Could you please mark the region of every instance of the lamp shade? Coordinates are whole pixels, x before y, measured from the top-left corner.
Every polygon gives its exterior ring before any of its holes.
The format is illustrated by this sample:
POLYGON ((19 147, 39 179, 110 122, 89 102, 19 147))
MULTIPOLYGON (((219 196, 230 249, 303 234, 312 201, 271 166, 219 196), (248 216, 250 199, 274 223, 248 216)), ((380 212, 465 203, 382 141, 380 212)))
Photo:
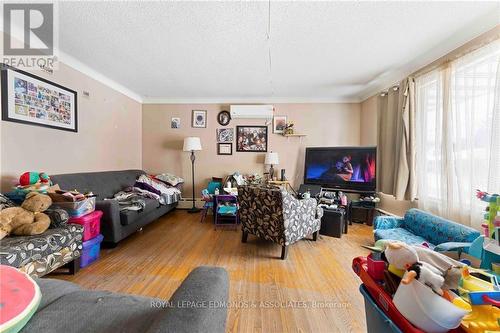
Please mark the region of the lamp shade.
POLYGON ((189 152, 193 151, 197 151, 202 150, 201 142, 199 137, 186 137, 185 139, 184 137, 183 150, 184 151, 189 152))
POLYGON ((278 153, 272 152, 268 152, 270 153, 266 153, 265 160, 265 164, 270 165, 275 165, 279 164, 279 160, 278 153))

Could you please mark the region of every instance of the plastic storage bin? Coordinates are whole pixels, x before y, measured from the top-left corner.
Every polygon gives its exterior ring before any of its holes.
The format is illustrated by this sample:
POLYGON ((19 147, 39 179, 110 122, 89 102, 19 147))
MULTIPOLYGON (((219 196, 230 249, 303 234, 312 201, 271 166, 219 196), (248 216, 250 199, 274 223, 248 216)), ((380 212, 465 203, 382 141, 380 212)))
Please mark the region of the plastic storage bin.
MULTIPOLYGON (((353 270, 360 278, 366 289, 381 311, 392 320, 392 321, 402 332, 409 333, 425 333, 421 330, 412 325, 399 311, 396 307, 390 295, 386 293, 381 284, 376 281, 368 274, 367 263, 367 257, 360 257, 353 258, 352 266, 353 270)), ((449 333, 464 333, 460 326, 458 328, 450 330, 449 333)))
POLYGON ((366 318, 367 328, 367 333, 387 333, 391 332, 398 333, 402 333, 402 332, 385 313, 381 311, 363 284, 361 284, 359 289, 364 298, 366 318))
POLYGON ((82 225, 84 228, 83 241, 87 241, 96 237, 100 234, 100 220, 103 214, 101 211, 94 211, 91 213, 87 214, 80 217, 73 217, 69 219, 68 223, 72 223, 82 225))
POLYGON ((88 198, 87 199, 75 202, 53 202, 52 207, 56 208, 60 208, 66 210, 71 217, 79 217, 90 213, 94 211, 96 203, 96 197, 88 198))
POLYGON ((100 246, 101 243, 103 239, 103 235, 98 235, 98 236, 94 238, 87 241, 83 242, 83 247, 81 259, 80 263, 80 267, 83 268, 89 265, 93 262, 97 260, 99 258, 100 246))

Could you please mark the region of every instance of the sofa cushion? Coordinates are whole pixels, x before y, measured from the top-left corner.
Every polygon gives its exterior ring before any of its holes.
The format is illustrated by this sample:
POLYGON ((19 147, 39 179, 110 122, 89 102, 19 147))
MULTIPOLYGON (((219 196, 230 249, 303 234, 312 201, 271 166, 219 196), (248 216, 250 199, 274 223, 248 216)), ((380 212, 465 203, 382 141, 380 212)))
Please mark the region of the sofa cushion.
POLYGON ((147 214, 157 209, 160 205, 158 201, 154 199, 146 198, 144 198, 146 204, 143 210, 137 211, 125 210, 120 212, 120 221, 122 225, 129 225, 135 223, 138 219, 147 214))
POLYGON ((422 237, 412 233, 408 230, 403 228, 395 228, 391 229, 375 229, 375 240, 383 239, 398 240, 404 242, 408 244, 418 245, 422 245, 423 243, 427 243, 430 248, 434 248, 434 244, 431 244, 429 241, 422 237))
MULTIPOLYGON (((11 266, 18 268, 22 267, 31 262, 47 258, 53 258, 58 256, 71 255, 70 253, 62 253, 61 250, 68 248, 78 256, 82 246, 83 227, 75 224, 69 224, 61 228, 49 229, 40 235, 28 236, 10 236, 3 239, 0 243, 0 264, 11 266)), ((28 272, 30 275, 32 272, 28 272)))
MULTIPOLYGON (((65 292, 52 297, 49 304, 45 303, 31 319, 24 328, 23 332, 145 332, 156 318, 164 313, 166 309, 152 306, 154 299, 145 297, 121 294, 102 291, 81 290, 70 287, 65 292)), ((39 283, 44 298, 46 289, 42 279, 39 283)), ((158 304, 164 304, 160 300, 156 300, 158 304)))
POLYGON ((413 234, 418 235, 426 239, 431 243, 435 244, 439 244, 447 242, 471 242, 481 235, 477 230, 471 228, 457 223, 418 209, 409 209, 405 215, 404 220, 404 228, 409 230, 413 234))

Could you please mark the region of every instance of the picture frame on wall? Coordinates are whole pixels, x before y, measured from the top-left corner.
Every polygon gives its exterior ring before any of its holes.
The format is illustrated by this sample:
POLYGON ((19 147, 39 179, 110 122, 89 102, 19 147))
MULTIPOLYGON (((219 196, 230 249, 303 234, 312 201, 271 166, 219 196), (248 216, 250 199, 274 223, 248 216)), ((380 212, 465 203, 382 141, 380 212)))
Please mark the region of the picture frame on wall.
POLYGON ((217 151, 218 155, 232 155, 232 143, 218 143, 217 146, 218 147, 217 151))
POLYGON ((287 116, 274 116, 273 119, 273 133, 278 134, 283 134, 285 130, 287 123, 287 116))
POLYGON ((236 135, 236 152, 267 152, 268 146, 268 126, 237 126, 236 135))
POLYGON ((1 76, 2 116, 2 120, 19 123, 56 129, 74 132, 78 132, 77 92, 73 90, 48 80, 15 68, 2 64, 1 67, 1 76))
POLYGON ((178 117, 172 117, 171 120, 171 128, 174 129, 179 129, 181 126, 181 119, 178 117))
POLYGON ((234 129, 232 128, 221 128, 216 130, 217 140, 217 142, 233 142, 234 138, 234 129))
POLYGON ((192 127, 195 128, 206 128, 207 124, 207 111, 205 110, 192 110, 192 127))

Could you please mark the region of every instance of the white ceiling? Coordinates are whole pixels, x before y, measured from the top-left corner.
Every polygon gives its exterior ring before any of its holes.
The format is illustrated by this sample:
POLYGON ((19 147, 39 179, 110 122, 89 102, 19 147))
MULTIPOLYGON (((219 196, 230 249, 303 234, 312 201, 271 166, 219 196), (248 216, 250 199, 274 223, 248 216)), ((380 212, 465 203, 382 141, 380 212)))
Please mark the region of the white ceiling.
POLYGON ((59 46, 66 58, 85 67, 127 92, 147 102, 299 102, 360 101, 396 82, 404 76, 500 23, 500 2, 270 2, 255 2, 59 2, 59 46), (270 20, 270 35, 267 39, 269 16, 270 20))

